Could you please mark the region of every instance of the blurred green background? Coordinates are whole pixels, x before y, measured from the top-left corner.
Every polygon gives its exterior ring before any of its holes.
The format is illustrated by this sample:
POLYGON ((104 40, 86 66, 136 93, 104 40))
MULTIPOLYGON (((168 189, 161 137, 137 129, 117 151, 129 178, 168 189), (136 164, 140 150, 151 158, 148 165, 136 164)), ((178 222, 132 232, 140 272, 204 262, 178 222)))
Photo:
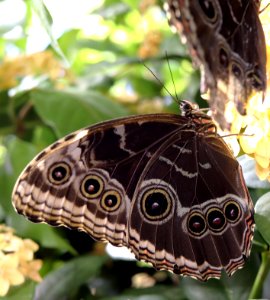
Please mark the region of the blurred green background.
MULTIPOLYGON (((191 61, 177 34, 172 33, 163 10, 163 1, 131 0, 120 1, 112 0, 59 0, 55 1, 27 0, 0 0, 0 216, 0 221, 15 229, 18 236, 33 239, 41 246, 36 256, 44 261, 41 273, 44 280, 38 284, 28 280, 22 285, 11 289, 5 299, 161 299, 247 299, 253 286, 260 297, 270 298, 270 278, 266 276, 269 269, 269 194, 264 195, 257 217, 260 234, 257 230, 251 256, 244 268, 230 278, 224 275, 220 281, 213 279, 206 283, 201 283, 193 279, 180 277, 167 272, 157 272, 146 264, 132 260, 114 259, 107 254, 104 244, 96 243, 85 234, 61 228, 54 228, 44 224, 33 224, 16 214, 11 204, 11 192, 17 177, 29 161, 45 147, 61 137, 77 129, 102 121, 122 116, 141 113, 166 112, 178 113, 177 94, 180 99, 189 99, 196 102, 202 107, 208 106, 199 95, 199 72, 193 69, 191 61)), ((253 180, 255 174, 253 162, 244 158, 245 172, 253 200, 257 199, 269 190, 269 184, 253 180)))

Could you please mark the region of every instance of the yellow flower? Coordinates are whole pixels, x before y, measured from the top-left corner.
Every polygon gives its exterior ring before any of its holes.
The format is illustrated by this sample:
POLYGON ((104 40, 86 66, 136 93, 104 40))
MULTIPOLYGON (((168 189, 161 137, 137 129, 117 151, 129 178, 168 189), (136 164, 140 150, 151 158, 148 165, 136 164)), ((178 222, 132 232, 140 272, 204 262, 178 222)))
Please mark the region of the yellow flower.
POLYGON ((145 59, 147 58, 156 56, 158 54, 160 45, 162 40, 162 37, 161 32, 160 32, 156 30, 152 30, 147 33, 143 42, 138 51, 138 55, 141 59, 145 59))
POLYGON ((259 94, 251 98, 248 104, 247 109, 247 116, 240 116, 235 110, 233 113, 231 133, 236 134, 240 133, 239 142, 243 151, 254 158, 256 162, 256 172, 259 178, 263 180, 268 178, 270 174, 270 108, 268 108, 266 103, 262 105, 262 100, 259 94))
POLYGON ((39 270, 41 269, 42 265, 42 261, 37 259, 28 262, 26 261, 21 261, 19 268, 19 271, 26 277, 27 277, 32 280, 37 282, 41 282, 42 280, 41 275, 40 277, 39 270))
POLYGON ((132 286, 135 288, 147 288, 152 287, 154 286, 156 282, 155 278, 151 276, 146 273, 138 273, 132 277, 132 286))
POLYGON ((0 296, 5 296, 8 291, 11 285, 18 285, 23 283, 25 279, 22 273, 18 270, 19 262, 18 258, 16 255, 12 254, 4 254, 1 250, 0 255, 0 296))
POLYGON ((28 55, 24 55, 14 58, 5 58, 0 67, 0 89, 9 89, 14 87, 18 85, 23 77, 30 76, 34 76, 47 75, 47 77, 54 81, 60 78, 65 78, 69 80, 71 79, 71 77, 67 70, 54 57, 52 52, 48 51, 41 52, 28 55))
POLYGON ((158 1, 154 0, 141 0, 139 4, 139 9, 141 13, 147 12, 145 11, 152 6, 156 5, 156 2, 158 1))
POLYGON ((26 240, 22 240, 22 248, 21 246, 19 250, 18 248, 17 254, 23 262, 24 261, 29 261, 33 259, 34 253, 35 252, 37 251, 39 247, 38 246, 36 243, 29 239, 24 239, 26 240))
MULTIPOLYGON (((232 125, 231 128, 231 134, 239 134, 239 142, 243 151, 255 159, 256 165, 256 172, 259 178, 262 180, 268 179, 270 182, 270 108, 269 106, 270 98, 269 90, 265 98, 266 98, 264 103, 262 103, 262 94, 257 94, 251 97, 247 105, 247 116, 241 116, 233 106, 226 106, 226 113, 225 113, 232 125)), ((228 135, 228 133, 220 133, 224 136, 228 135)), ((224 138, 227 143, 229 138, 224 138)))
POLYGON ((3 296, 7 294, 11 286, 18 285, 22 284, 25 280, 27 278, 38 282, 42 280, 41 276, 39 275, 39 271, 42 265, 42 260, 34 260, 34 254, 39 248, 36 243, 29 239, 24 240, 14 235, 13 230, 5 225, 0 225, 0 296, 3 296))

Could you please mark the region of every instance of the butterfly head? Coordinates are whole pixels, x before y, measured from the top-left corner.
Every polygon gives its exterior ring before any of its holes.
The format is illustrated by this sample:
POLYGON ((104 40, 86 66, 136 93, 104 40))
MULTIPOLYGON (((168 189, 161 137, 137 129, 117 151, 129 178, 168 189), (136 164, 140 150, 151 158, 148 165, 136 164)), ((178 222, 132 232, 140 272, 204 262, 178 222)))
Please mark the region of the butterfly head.
POLYGON ((184 116, 188 116, 192 114, 192 112, 197 110, 198 108, 196 104, 195 103, 191 103, 191 102, 187 100, 183 100, 181 101, 179 107, 180 105, 181 115, 184 116))
MULTIPOLYGON (((211 131, 217 132, 216 131, 216 127, 214 123, 213 122, 212 117, 204 113, 202 109, 199 109, 198 105, 194 103, 192 103, 186 100, 182 100, 180 104, 181 115, 188 118, 192 121, 193 124, 198 125, 199 123, 199 125, 203 124, 207 126, 207 129, 211 128, 210 132, 211 131)), ((203 128, 205 128, 204 125, 203 128)))

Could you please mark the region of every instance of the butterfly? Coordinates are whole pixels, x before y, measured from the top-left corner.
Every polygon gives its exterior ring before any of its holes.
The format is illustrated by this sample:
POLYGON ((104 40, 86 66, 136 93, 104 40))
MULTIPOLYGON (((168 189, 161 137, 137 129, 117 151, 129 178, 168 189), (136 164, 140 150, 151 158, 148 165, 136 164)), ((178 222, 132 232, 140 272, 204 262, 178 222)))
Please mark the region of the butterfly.
POLYGON ((23 215, 33 222, 44 222, 54 226, 63 226, 85 232, 98 241, 107 241, 117 246, 125 246, 131 249, 137 259, 151 263, 157 269, 163 269, 204 281, 212 277, 219 278, 223 269, 230 275, 243 265, 250 252, 254 228, 253 205, 242 175, 241 167, 222 138, 217 133, 212 119, 188 101, 184 101, 180 103, 182 115, 164 114, 154 114, 133 116, 104 122, 78 131, 69 135, 50 146, 35 157, 24 170, 18 179, 13 191, 13 204, 18 213, 23 215))
POLYGON ((203 94, 208 90, 209 103, 213 113, 213 117, 223 129, 229 128, 230 126, 224 115, 225 108, 228 101, 234 103, 239 113, 245 116, 246 112, 246 103, 253 92, 262 92, 262 99, 266 86, 266 47, 264 33, 259 17, 260 0, 230 0, 226 1, 220 0, 205 0, 201 1, 175 0, 167 0, 166 11, 167 9, 170 24, 175 28, 179 34, 185 36, 192 58, 196 65, 200 67, 201 71, 201 90, 203 94))

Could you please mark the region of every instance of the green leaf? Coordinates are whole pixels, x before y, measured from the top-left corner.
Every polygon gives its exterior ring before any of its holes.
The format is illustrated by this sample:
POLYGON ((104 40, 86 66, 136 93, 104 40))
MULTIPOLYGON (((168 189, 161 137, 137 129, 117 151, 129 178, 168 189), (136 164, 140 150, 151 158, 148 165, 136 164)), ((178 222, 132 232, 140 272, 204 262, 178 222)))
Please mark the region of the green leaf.
POLYGON ((5 160, 4 164, 0 166, 0 191, 1 189, 0 198, 0 202, 5 210, 6 212, 13 211, 11 203, 11 193, 17 177, 29 161, 33 158, 36 153, 36 148, 32 145, 28 143, 22 141, 12 136, 10 136, 5 139, 4 145, 6 146, 7 152, 5 155, 5 160))
POLYGON ((128 300, 126 299, 133 300, 176 300, 174 299, 181 300, 187 300, 187 299, 182 289, 178 287, 165 285, 155 285, 155 286, 148 288, 136 288, 126 290, 123 294, 124 295, 118 295, 114 297, 111 296, 109 297, 102 298, 102 300, 128 300))
POLYGON ((51 45, 55 51, 62 59, 66 64, 68 66, 69 64, 59 45, 52 32, 51 26, 52 22, 52 18, 50 13, 42 0, 31 0, 32 4, 32 6, 39 17, 51 41, 51 45))
POLYGON ((101 268, 108 259, 108 257, 100 256, 92 256, 88 255, 87 256, 83 256, 74 259, 65 264, 64 266, 45 277, 44 281, 37 286, 35 295, 34 300, 50 300, 69 299, 73 299, 78 291, 80 287, 90 279, 98 275, 101 268))
POLYGON ((78 129, 105 120, 129 114, 120 104, 114 103, 98 93, 89 91, 87 92, 83 92, 75 90, 69 91, 58 91, 50 89, 34 89, 31 93, 31 98, 34 104, 35 109, 43 121, 54 129, 58 137, 61 137, 78 129))
POLYGON ((38 150, 39 151, 43 150, 46 147, 54 142, 55 142, 56 137, 52 130, 46 126, 35 126, 35 128, 33 132, 32 141, 33 144, 37 146, 38 150))
POLYGON ((183 291, 183 289, 178 286, 177 287, 173 286, 161 285, 155 285, 155 286, 148 288, 134 289, 129 289, 122 294, 124 295, 114 297, 104 298, 107 300, 127 300, 125 299, 134 300, 176 300, 174 299, 181 300, 185 300, 187 299, 183 291))
POLYGON ((33 144, 25 142, 15 137, 11 137, 8 142, 7 144, 9 156, 12 168, 12 174, 17 177, 29 161, 36 155, 37 151, 36 147, 33 144))
POLYGON ((258 230, 268 244, 270 244, 270 230, 269 232, 270 224, 270 192, 268 192, 258 199, 255 206, 255 222, 258 230))
POLYGON ((188 278, 183 278, 183 287, 186 295, 188 299, 205 300, 203 299, 212 300, 244 300, 248 299, 248 296, 256 275, 258 268, 259 262, 255 259, 255 255, 253 255, 252 259, 250 259, 243 269, 236 272, 231 278, 226 275, 222 276, 220 280, 215 279, 211 279, 206 282, 201 282, 188 278))
POLYGON ((7 296, 3 297, 1 297, 1 300, 9 300, 28 299, 32 299, 34 294, 34 291, 36 284, 35 282, 28 280, 26 282, 19 286, 17 286, 11 287, 11 288, 8 293, 7 296))
POLYGON ((268 245, 264 238, 263 238, 261 234, 258 230, 256 226, 255 228, 254 237, 252 243, 252 251, 258 252, 260 253, 268 250, 268 245))
POLYGON ((261 263, 260 259, 256 253, 251 252, 250 256, 242 269, 238 270, 230 277, 226 275, 222 276, 221 281, 223 285, 223 295, 227 295, 227 299, 236 300, 244 300, 248 299, 249 294, 255 279, 261 263))
POLYGON ((25 218, 14 213, 9 215, 8 220, 8 224, 13 227, 18 235, 24 238, 29 238, 35 241, 40 245, 45 248, 56 249, 60 254, 67 252, 73 255, 77 254, 76 250, 74 249, 66 239, 61 236, 61 232, 55 228, 50 226, 46 224, 39 224, 33 223, 29 221, 25 218))

